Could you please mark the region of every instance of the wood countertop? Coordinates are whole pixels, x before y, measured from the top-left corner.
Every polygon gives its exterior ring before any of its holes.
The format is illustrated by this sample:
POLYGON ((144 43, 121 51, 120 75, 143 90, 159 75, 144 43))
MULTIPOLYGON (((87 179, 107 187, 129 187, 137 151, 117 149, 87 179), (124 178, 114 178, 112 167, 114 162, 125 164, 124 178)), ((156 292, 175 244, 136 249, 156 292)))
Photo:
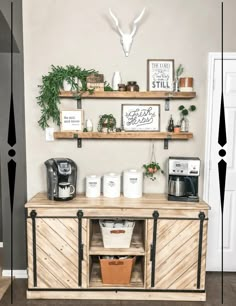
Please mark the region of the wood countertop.
POLYGON ((167 201, 167 194, 144 194, 143 197, 134 199, 126 198, 122 196, 118 198, 107 198, 102 196, 97 198, 89 198, 82 194, 78 194, 73 200, 67 201, 56 201, 48 200, 46 193, 37 193, 33 198, 28 201, 25 205, 26 208, 79 208, 93 208, 100 209, 98 208, 107 209, 117 208, 134 209, 160 209, 191 210, 209 210, 210 206, 206 202, 202 201, 196 202, 187 202, 167 201))

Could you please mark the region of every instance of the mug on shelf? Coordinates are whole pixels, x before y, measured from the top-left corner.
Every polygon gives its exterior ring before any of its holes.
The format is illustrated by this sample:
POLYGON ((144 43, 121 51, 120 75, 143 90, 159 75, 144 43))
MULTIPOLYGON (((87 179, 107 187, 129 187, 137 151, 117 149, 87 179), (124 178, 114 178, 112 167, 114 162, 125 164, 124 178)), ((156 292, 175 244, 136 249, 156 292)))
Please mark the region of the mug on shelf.
POLYGON ((57 185, 59 185, 59 198, 66 198, 71 197, 72 193, 73 195, 75 191, 75 187, 68 182, 61 182, 57 185))

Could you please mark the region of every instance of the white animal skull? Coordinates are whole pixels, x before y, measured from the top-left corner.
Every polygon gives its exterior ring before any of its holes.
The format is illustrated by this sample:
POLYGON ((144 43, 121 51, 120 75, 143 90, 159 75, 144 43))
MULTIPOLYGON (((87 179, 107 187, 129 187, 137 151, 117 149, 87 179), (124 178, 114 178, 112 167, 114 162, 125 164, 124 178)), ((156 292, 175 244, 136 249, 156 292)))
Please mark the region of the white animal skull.
POLYGON ((133 28, 130 34, 126 33, 127 34, 123 33, 119 26, 119 22, 117 17, 115 16, 111 10, 110 8, 109 11, 109 12, 115 23, 117 29, 120 34, 121 38, 121 43, 126 57, 127 56, 128 58, 129 53, 133 40, 133 38, 136 32, 137 28, 137 23, 140 21, 144 14, 145 10, 145 8, 144 8, 139 16, 134 20, 133 24, 133 28))

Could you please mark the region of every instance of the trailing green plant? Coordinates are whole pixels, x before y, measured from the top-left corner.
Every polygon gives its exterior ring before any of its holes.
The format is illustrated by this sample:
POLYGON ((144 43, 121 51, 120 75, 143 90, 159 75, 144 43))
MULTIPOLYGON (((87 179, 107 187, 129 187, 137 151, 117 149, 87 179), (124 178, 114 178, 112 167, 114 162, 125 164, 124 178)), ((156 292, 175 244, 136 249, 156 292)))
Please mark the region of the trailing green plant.
POLYGON ((108 134, 111 131, 115 131, 116 129, 116 121, 115 117, 111 114, 104 114, 99 117, 98 128, 98 132, 102 132, 104 127, 105 129, 106 127, 108 134))
POLYGON ((164 172, 161 168, 159 164, 159 163, 153 161, 147 164, 144 164, 143 166, 145 170, 144 175, 145 176, 148 178, 149 178, 153 181, 157 179, 156 178, 155 174, 159 171, 163 174, 164 174, 164 172))
POLYGON ((196 110, 196 106, 194 105, 190 105, 190 106, 187 110, 187 108, 184 107, 186 106, 180 105, 178 108, 178 109, 183 117, 189 115, 189 112, 194 112, 196 110))
MULTIPOLYGON (((47 75, 42 75, 42 84, 38 85, 39 89, 39 95, 37 98, 37 102, 41 109, 41 116, 38 123, 43 130, 49 126, 47 122, 51 119, 60 127, 60 113, 59 108, 60 100, 59 95, 60 91, 63 87, 63 82, 64 80, 71 84, 71 89, 75 91, 74 99, 79 98, 81 93, 85 91, 88 91, 93 94, 93 90, 88 90, 86 80, 87 76, 91 74, 98 74, 98 72, 93 69, 86 70, 79 67, 78 66, 68 65, 65 67, 52 65, 51 68, 47 75)), ((111 90, 110 84, 106 83, 105 90, 111 90)))

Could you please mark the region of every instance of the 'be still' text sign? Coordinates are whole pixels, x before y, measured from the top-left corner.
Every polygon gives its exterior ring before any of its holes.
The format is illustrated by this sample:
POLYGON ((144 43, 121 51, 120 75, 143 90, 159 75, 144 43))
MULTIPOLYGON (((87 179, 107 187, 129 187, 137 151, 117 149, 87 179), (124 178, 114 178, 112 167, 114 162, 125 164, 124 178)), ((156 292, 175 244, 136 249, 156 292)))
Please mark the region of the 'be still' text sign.
POLYGON ((123 104, 122 107, 122 125, 124 130, 127 131, 160 131, 160 105, 158 104, 146 105, 141 104, 137 105, 129 104, 123 104))
POLYGON ((82 131, 83 119, 83 111, 81 110, 75 110, 73 111, 61 111, 61 131, 82 131))
POLYGON ((147 69, 148 73, 147 80, 148 78, 147 90, 150 91, 172 91, 173 89, 174 68, 174 60, 148 60, 148 65, 147 69))

